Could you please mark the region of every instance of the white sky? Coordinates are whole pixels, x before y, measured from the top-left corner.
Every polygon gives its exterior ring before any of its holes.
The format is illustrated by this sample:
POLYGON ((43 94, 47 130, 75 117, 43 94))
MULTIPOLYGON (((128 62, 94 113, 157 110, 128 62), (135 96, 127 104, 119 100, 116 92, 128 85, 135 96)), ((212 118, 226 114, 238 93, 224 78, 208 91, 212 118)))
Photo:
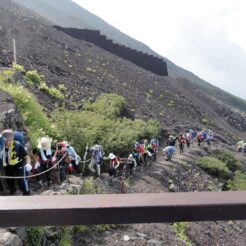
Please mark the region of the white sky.
POLYGON ((113 26, 130 36, 144 43, 161 55, 169 59, 176 64, 192 72, 207 81, 231 93, 246 99, 246 85, 244 80, 246 80, 246 0, 140 0, 72 0, 99 17, 100 17, 113 26))

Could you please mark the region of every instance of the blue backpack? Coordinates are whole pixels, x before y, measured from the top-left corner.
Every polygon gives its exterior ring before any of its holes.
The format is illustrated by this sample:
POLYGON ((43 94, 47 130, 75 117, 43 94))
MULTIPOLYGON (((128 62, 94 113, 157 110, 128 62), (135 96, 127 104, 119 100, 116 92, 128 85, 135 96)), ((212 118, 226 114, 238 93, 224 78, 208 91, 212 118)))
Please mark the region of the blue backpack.
POLYGON ((26 137, 24 132, 16 131, 14 131, 14 141, 16 141, 20 143, 21 145, 25 146, 26 142, 26 137))

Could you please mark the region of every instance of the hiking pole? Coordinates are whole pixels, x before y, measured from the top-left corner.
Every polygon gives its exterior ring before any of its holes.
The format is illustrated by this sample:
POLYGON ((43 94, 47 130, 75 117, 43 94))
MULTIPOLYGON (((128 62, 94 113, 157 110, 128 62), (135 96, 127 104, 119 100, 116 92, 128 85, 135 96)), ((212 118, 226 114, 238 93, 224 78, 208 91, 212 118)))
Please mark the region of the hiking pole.
POLYGON ((126 158, 124 158, 124 164, 122 172, 121 186, 120 193, 122 194, 123 193, 124 185, 125 178, 126 174, 126 158))
POLYGON ((81 175, 81 179, 82 178, 84 171, 86 160, 88 152, 89 147, 88 146, 88 141, 86 147, 85 152, 83 158, 83 166, 82 171, 80 177, 81 175))

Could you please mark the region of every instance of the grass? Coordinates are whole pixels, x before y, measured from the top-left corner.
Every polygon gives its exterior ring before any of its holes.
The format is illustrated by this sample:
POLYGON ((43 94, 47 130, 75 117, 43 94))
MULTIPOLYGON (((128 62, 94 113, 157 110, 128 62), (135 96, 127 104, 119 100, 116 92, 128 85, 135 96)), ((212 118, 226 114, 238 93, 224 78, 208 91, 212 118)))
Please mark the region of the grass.
POLYGON ((231 172, 225 163, 213 157, 209 157, 207 156, 205 157, 201 157, 197 159, 196 158, 195 164, 202 168, 205 171, 211 175, 215 176, 216 177, 225 179, 229 179, 231 175, 231 172))
POLYGON ((52 137, 57 137, 58 133, 55 130, 54 126, 48 119, 44 113, 42 108, 38 102, 35 96, 29 92, 21 86, 16 85, 12 85, 8 83, 4 83, 1 79, 0 81, 0 89, 8 93, 12 96, 16 106, 20 112, 26 128, 30 142, 33 147, 37 145, 37 139, 41 136, 48 135, 52 137))
POLYGON ((229 180, 227 183, 227 188, 230 190, 246 190, 246 173, 244 173, 240 171, 236 171, 235 175, 233 179, 234 180, 229 180))
POLYGON ((172 225, 175 231, 176 235, 180 240, 184 242, 186 246, 192 246, 192 244, 189 239, 187 235, 186 236, 186 231, 188 223, 186 222, 177 222, 172 225))
POLYGON ((240 161, 231 153, 228 151, 223 151, 219 150, 215 152, 214 152, 212 156, 220 160, 226 164, 230 171, 234 172, 242 169, 242 165, 240 161))

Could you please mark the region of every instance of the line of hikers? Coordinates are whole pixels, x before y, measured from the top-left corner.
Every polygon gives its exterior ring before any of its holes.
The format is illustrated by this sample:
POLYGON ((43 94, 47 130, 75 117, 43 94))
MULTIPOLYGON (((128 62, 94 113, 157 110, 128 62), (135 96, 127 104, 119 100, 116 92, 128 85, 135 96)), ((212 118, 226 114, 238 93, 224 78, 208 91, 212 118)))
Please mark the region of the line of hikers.
MULTIPOLYGON (((59 184, 67 179, 67 173, 79 173, 79 163, 81 159, 72 146, 70 146, 68 142, 64 141, 53 143, 51 138, 47 137, 41 137, 38 141, 37 147, 33 149, 32 154, 35 163, 31 166, 31 159, 25 147, 26 141, 25 133, 8 129, 3 131, 0 137, 0 167, 1 175, 5 176, 16 177, 19 189, 22 191, 23 195, 30 195, 29 180, 25 177, 31 174, 37 175, 36 180, 41 188, 45 182, 48 188, 51 184, 59 184)), ((136 142, 131 153, 129 154, 128 158, 121 159, 119 156, 112 153, 105 157, 104 154, 103 147, 96 142, 91 148, 86 147, 86 153, 83 159, 86 160, 87 153, 91 153, 91 160, 89 165, 89 169, 92 173, 96 173, 100 178, 103 160, 109 160, 109 164, 108 171, 111 176, 116 176, 120 164, 124 163, 128 165, 131 173, 135 171, 138 166, 142 169, 148 164, 148 160, 156 160, 156 156, 159 146, 159 141, 153 137, 150 142, 146 138, 142 143, 136 142)), ((14 195, 17 191, 15 179, 6 179, 6 180, 10 195, 14 195)))
MULTIPOLYGON (((25 178, 17 179, 19 188, 23 193, 23 195, 30 195, 28 180, 26 177, 30 174, 40 174, 45 173, 36 177, 37 182, 41 188, 45 182, 48 187, 52 184, 59 184, 67 179, 67 173, 80 173, 80 164, 81 158, 76 152, 74 148, 66 141, 60 141, 52 144, 52 138, 46 137, 41 137, 38 141, 37 147, 32 151, 35 164, 31 166, 31 160, 25 148, 26 138, 24 133, 8 129, 3 131, 0 137, 0 170, 2 175, 11 176, 11 177, 20 176, 25 178)), ((88 167, 89 171, 99 177, 101 176, 102 169, 106 169, 110 176, 116 177, 123 166, 127 167, 131 175, 137 168, 141 171, 146 167, 151 166, 152 161, 156 161, 159 146, 159 142, 154 136, 150 141, 147 139, 135 142, 127 158, 120 158, 118 154, 110 153, 106 157, 103 148, 103 146, 96 142, 89 149, 88 145, 83 159, 85 162, 87 154, 92 155, 88 167), (109 161, 108 167, 104 167, 103 161, 109 161)), ((189 129, 185 133, 181 133, 175 137, 170 135, 167 141, 167 145, 163 150, 164 155, 166 155, 166 160, 171 162, 173 154, 176 150, 176 141, 178 144, 180 154, 184 153, 184 146, 190 148, 191 143, 197 140, 198 146, 205 144, 210 145, 214 138, 212 130, 204 130, 199 132, 189 129)), ((16 181, 13 179, 6 179, 10 195, 16 194, 16 181)), ((242 140, 237 146, 239 146, 239 152, 244 151, 245 144, 242 140)))
POLYGON ((177 141, 178 143, 179 148, 179 152, 181 155, 184 151, 185 143, 187 147, 187 149, 189 149, 192 142, 196 139, 199 147, 200 146, 206 142, 208 146, 209 145, 210 145, 213 140, 214 136, 213 132, 210 130, 206 129, 201 131, 197 133, 195 130, 191 129, 185 131, 185 133, 181 133, 177 136, 175 137, 172 135, 170 135, 167 141, 167 145, 163 150, 164 155, 166 155, 166 161, 171 161, 173 155, 176 150, 175 146, 177 141))
POLYGON ((149 164, 152 160, 156 160, 157 153, 159 148, 159 141, 154 137, 149 141, 144 138, 142 145, 139 141, 135 142, 133 149, 129 154, 127 158, 120 158, 119 154, 110 153, 108 157, 104 157, 103 147, 97 143, 90 149, 92 156, 91 161, 89 165, 89 169, 92 173, 96 173, 99 178, 101 174, 101 168, 103 160, 109 160, 109 164, 108 171, 110 175, 116 177, 118 169, 120 166, 120 164, 127 164, 131 175, 135 171, 138 166, 141 170, 149 164))

